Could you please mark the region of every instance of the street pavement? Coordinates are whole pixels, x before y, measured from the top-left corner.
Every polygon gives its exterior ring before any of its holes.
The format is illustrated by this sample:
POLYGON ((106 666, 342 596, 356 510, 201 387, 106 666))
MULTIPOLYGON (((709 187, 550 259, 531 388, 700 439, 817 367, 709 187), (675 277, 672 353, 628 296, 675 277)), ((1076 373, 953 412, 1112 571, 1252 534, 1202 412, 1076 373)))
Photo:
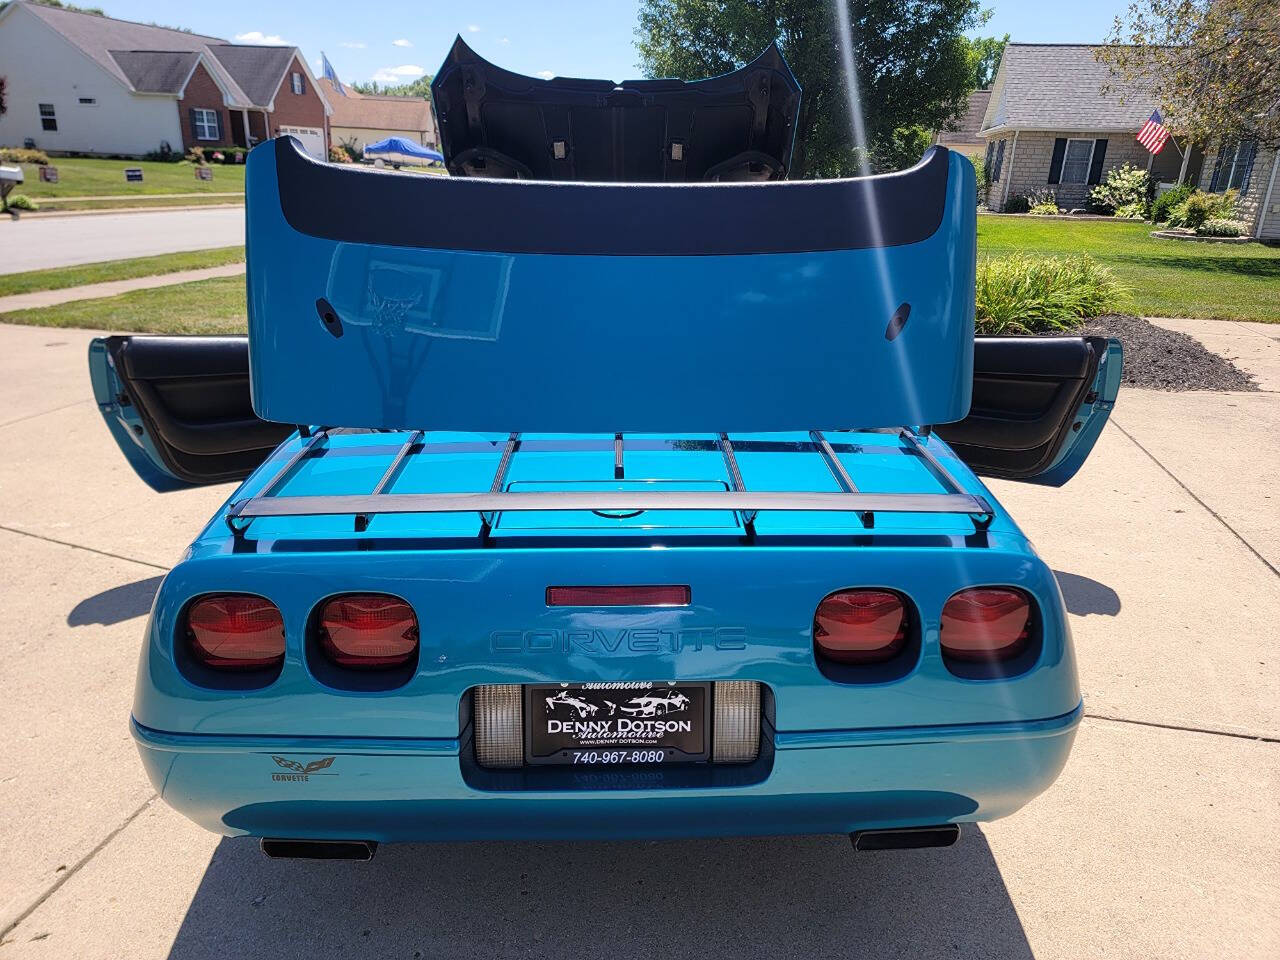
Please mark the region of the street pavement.
POLYGON ((26 216, 16 221, 0 216, 0 274, 175 252, 244 244, 244 206, 217 206, 206 208, 48 217, 26 216))
MULTIPOLYGON (((84 370, 85 332, 0 326, 0 442, 0 604, 11 624, 0 639, 6 693, 0 700, 0 728, 8 732, 0 780, 0 931, 0 960, 15 958, 499 957, 720 958, 764 957, 1057 958, 1271 958, 1280 952, 1280 654, 1280 537, 1274 493, 1280 481, 1280 392, 1171 394, 1126 390, 1088 465, 1062 490, 994 481, 991 486, 1059 576, 1075 635, 1087 713, 1065 772, 1046 794, 1009 819, 966 829, 956 848, 856 855, 842 836, 625 843, 497 843, 387 846, 368 864, 268 862, 251 840, 218 838, 192 825, 157 800, 125 730, 141 634, 158 581, 231 487, 154 495, 130 473, 94 410, 84 370)), ((1280 360, 1278 339, 1239 359, 1246 369, 1280 360)), ((1206 321, 1204 337, 1223 334, 1206 321)))

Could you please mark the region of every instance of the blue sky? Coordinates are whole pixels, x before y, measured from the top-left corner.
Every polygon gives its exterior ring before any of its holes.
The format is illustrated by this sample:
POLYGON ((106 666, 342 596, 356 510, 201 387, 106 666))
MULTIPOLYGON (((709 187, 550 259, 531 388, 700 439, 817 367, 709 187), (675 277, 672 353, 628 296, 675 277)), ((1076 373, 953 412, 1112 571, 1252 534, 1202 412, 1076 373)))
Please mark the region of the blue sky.
MULTIPOLYGON (((398 82, 436 71, 454 36, 461 33, 481 55, 516 71, 532 75, 559 74, 619 80, 638 76, 633 36, 638 0, 541 0, 488 0, 483 5, 435 0, 275 0, 220 0, 198 3, 163 0, 79 0, 86 5, 100 4, 110 16, 188 27, 201 33, 249 42, 283 42, 299 46, 312 62, 324 51, 343 80, 398 82)), ((1028 0, 988 0, 996 13, 983 33, 1010 33, 1016 41, 1096 42, 1102 39, 1125 0, 1076 0, 1061 5, 1028 0)))

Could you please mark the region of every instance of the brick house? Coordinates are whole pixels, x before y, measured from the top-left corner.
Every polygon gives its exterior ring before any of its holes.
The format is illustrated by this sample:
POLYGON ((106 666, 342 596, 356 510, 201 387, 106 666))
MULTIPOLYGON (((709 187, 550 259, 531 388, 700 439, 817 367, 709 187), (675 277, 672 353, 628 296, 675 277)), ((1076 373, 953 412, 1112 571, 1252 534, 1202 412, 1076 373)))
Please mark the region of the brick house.
POLYGON ((1008 43, 996 74, 981 129, 990 185, 986 205, 997 212, 1005 209, 1010 197, 1052 190, 1061 209, 1084 208, 1091 190, 1110 171, 1126 163, 1149 171, 1158 184, 1193 183, 1208 191, 1240 190, 1238 216, 1247 223, 1255 237, 1280 239, 1280 188, 1277 184, 1278 151, 1261 149, 1247 140, 1212 146, 1208 151, 1175 138, 1154 158, 1135 138, 1157 105, 1154 96, 1141 84, 1115 77, 1096 57, 1098 47, 1089 45, 1008 43))
POLYGON ((163 147, 181 152, 195 145, 207 147, 246 147, 286 132, 298 137, 313 156, 327 160, 331 108, 297 47, 231 44, 221 39, 15 0, 0 10, 0 60, 8 80, 8 112, 0 118, 0 144, 20 145, 29 138, 47 152, 140 155, 163 147))

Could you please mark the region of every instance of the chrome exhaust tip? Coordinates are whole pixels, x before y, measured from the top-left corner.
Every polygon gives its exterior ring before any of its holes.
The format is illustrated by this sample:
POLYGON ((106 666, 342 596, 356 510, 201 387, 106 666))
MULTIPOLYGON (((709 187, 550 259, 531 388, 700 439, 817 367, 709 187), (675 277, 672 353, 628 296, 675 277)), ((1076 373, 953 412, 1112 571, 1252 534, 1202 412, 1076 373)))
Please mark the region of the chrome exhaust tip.
POLYGON ((943 824, 932 826, 868 830, 852 832, 850 838, 854 849, 860 851, 917 849, 952 846, 957 840, 960 833, 960 824, 943 824))
POLYGON ((378 845, 376 841, 352 840, 323 840, 268 838, 261 838, 260 845, 262 852, 268 857, 274 859, 331 860, 366 861, 372 860, 378 845))

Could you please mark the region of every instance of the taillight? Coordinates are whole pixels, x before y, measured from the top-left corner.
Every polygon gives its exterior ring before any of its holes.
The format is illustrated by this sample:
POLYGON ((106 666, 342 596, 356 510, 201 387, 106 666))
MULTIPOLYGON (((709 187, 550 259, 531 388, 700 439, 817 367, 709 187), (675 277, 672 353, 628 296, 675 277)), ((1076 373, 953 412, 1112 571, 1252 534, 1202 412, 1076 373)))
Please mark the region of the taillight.
POLYGON ((1030 641, 1031 599, 1024 591, 1006 587, 978 587, 959 591, 948 600, 942 611, 940 638, 943 652, 946 656, 965 661, 1003 661, 1016 657, 1026 649, 1030 641))
POLYGON ((199 598, 188 609, 186 623, 191 653, 200 664, 217 670, 255 670, 277 668, 283 663, 285 647, 283 619, 277 607, 266 598, 242 594, 215 594, 199 598))
POLYGON ((814 621, 814 641, 818 652, 827 659, 841 663, 868 664, 888 662, 904 649, 907 638, 908 619, 906 603, 899 594, 887 590, 867 589, 843 590, 827 596, 818 607, 814 621))
POLYGON ((356 669, 391 669, 404 666, 417 657, 419 632, 415 613, 408 603, 396 597, 379 594, 350 594, 332 598, 324 604, 318 619, 318 634, 321 647, 328 659, 338 666, 356 669))

